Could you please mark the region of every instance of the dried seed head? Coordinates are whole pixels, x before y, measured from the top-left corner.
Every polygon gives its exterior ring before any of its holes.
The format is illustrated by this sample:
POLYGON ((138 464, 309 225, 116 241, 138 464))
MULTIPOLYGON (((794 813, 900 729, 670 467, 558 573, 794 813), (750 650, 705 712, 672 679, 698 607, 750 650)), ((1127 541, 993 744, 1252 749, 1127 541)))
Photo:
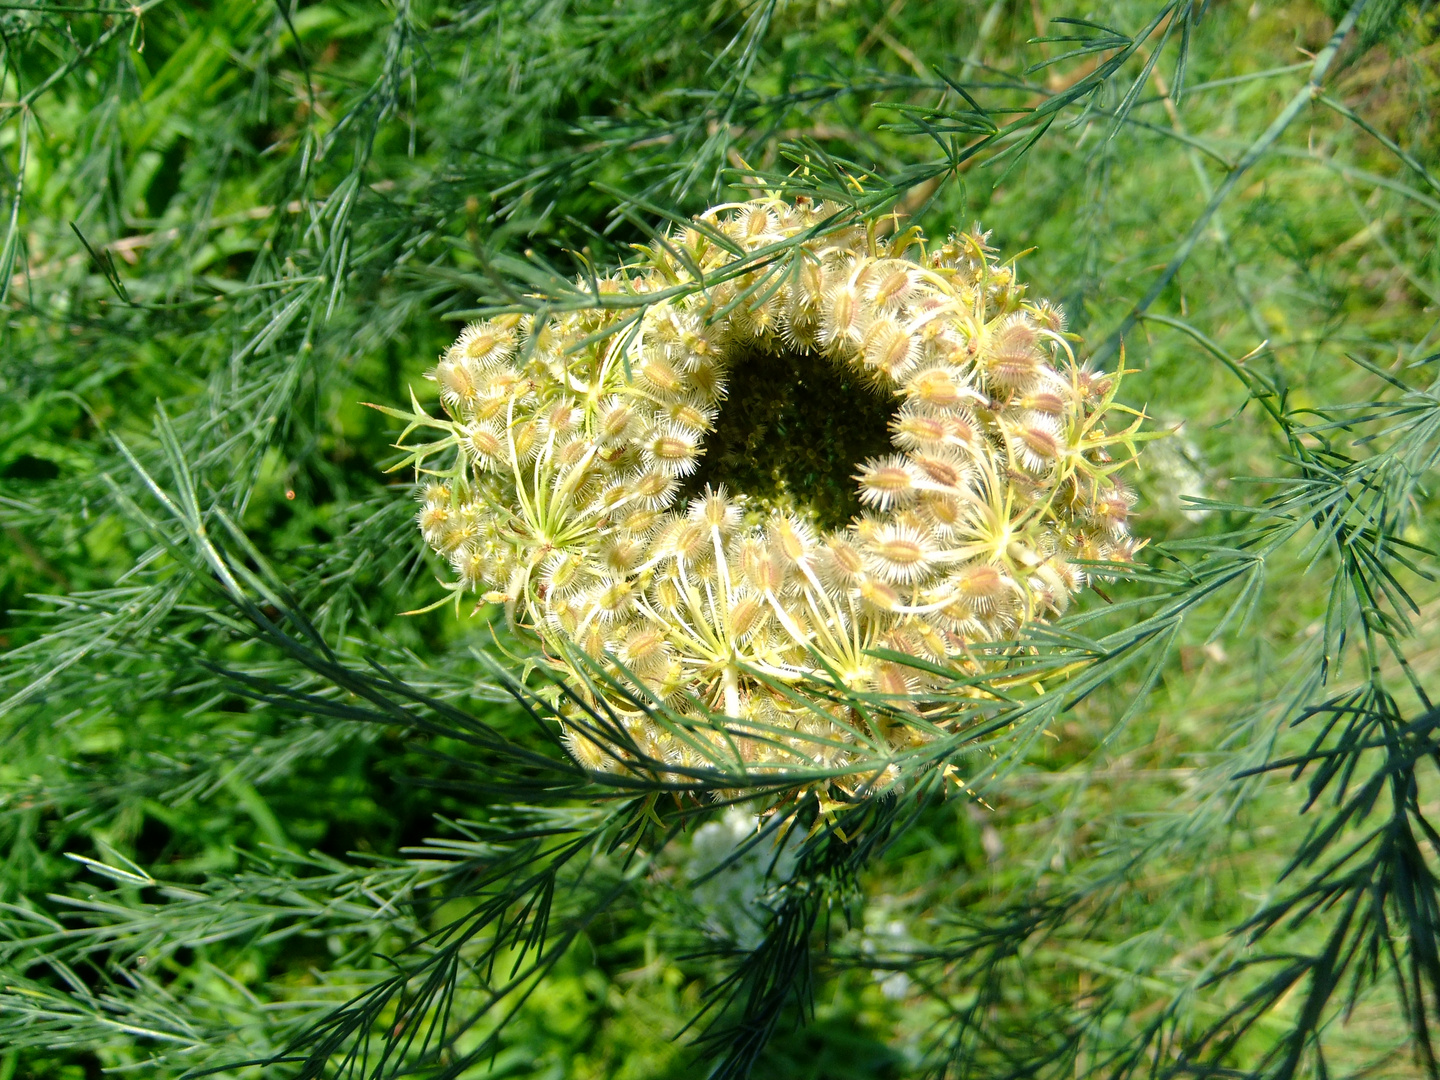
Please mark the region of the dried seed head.
POLYGON ((954 582, 956 593, 971 611, 984 615, 992 614, 1005 609, 1018 587, 994 565, 983 563, 966 566, 956 575, 954 582))
POLYGON ((676 482, 674 476, 665 470, 652 468, 635 473, 628 480, 626 487, 626 495, 629 500, 643 507, 651 509, 661 509, 669 505, 673 500, 676 489, 676 482))
POLYGON ((1038 389, 1022 397, 1018 403, 1020 409, 1055 417, 1063 415, 1067 410, 1067 399, 1058 390, 1038 389))
POLYGON ((589 565, 584 557, 574 552, 556 552, 551 555, 543 565, 541 579, 547 589, 547 596, 557 601, 566 597, 573 597, 586 582, 589 565))
POLYGON ((1057 334, 1064 332, 1067 320, 1062 308, 1047 300, 1041 300, 1033 307, 1033 316, 1036 322, 1040 327, 1057 334))
POLYGON ((714 406, 706 403, 697 396, 672 403, 664 407, 663 411, 673 423, 685 429, 701 435, 712 430, 718 411, 714 406))
MULTIPOLYGON (((927 708, 915 690, 944 683, 943 676, 868 656, 876 646, 974 676, 998 663, 969 645, 1018 636, 1028 623, 1059 615, 1086 582, 1078 561, 1134 558, 1139 546, 1127 530, 1134 498, 1111 478, 1123 439, 1104 429, 1117 379, 1075 361, 1059 308, 1030 300, 977 229, 930 250, 915 232, 891 241, 841 207, 767 197, 713 210, 644 252, 643 261, 599 282, 601 293, 653 300, 629 335, 622 310, 602 305, 535 318, 501 317, 468 326, 431 372, 446 411, 452 466, 437 465, 440 449, 415 454, 424 474, 448 479, 426 485, 416 514, 423 537, 451 565, 455 587, 506 603, 506 617, 537 635, 561 671, 576 647, 641 690, 700 720, 711 711, 756 718, 781 733, 774 738, 716 739, 713 752, 772 767, 801 761, 862 771, 874 750, 848 741, 851 721, 822 697, 803 709, 774 688, 777 675, 796 693, 810 676, 895 695, 893 716, 927 708), (759 353, 769 361, 820 350, 849 372, 896 392, 889 453, 853 466, 862 515, 837 532, 814 527, 802 500, 786 489, 777 506, 714 486, 681 494, 682 479, 698 471, 733 369, 759 353), (746 253, 784 243, 779 272, 735 266, 734 248, 712 242, 718 228, 746 253)), ((653 767, 712 764, 707 751, 684 745, 625 696, 596 689, 653 767)), ((626 768, 628 753, 584 739, 578 712, 564 717, 567 746, 587 768, 626 768)), ((896 749, 928 735, 900 722, 885 734, 896 749)), ((754 450, 781 458, 795 449, 773 437, 754 450)), ((853 794, 869 782, 834 779, 853 794)))
POLYGON ((747 537, 740 542, 737 561, 745 581, 761 594, 777 594, 782 591, 785 581, 785 563, 773 553, 763 540, 753 537, 747 537))
POLYGON ((583 413, 573 400, 562 399, 549 405, 543 410, 542 421, 542 428, 545 433, 562 439, 571 437, 577 433, 583 420, 583 413))
POLYGON ((917 361, 920 353, 919 342, 904 330, 891 317, 882 317, 872 322, 866 331, 862 343, 862 353, 865 363, 877 373, 897 382, 917 361))
POLYGON ((1092 517, 1110 536, 1118 538, 1125 535, 1129 517, 1136 498, 1132 493, 1115 484, 1101 492, 1092 509, 1092 517))
POLYGON ((1033 413, 1011 424, 1007 433, 1010 449, 1017 463, 1028 472, 1035 474, 1043 473, 1052 468, 1065 451, 1066 447, 1058 425, 1053 418, 1043 414, 1033 413))
POLYGON ((675 517, 667 525, 663 526, 652 545, 652 557, 692 565, 707 561, 712 552, 711 534, 709 528, 694 521, 675 517))
POLYGON ((883 511, 898 505, 905 505, 914 500, 918 492, 916 470, 909 460, 899 455, 868 461, 856 476, 862 503, 883 511))
POLYGON ((426 501, 419 512, 418 520, 421 531, 427 543, 438 548, 441 544, 452 520, 452 511, 447 497, 444 501, 438 499, 426 501))
POLYGON ((918 530, 908 525, 890 524, 879 527, 863 544, 865 564, 870 573, 890 583, 908 585, 924 580, 934 571, 937 552, 932 538, 927 537, 918 530))
POLYGON ((652 428, 643 438, 643 457, 647 465, 653 469, 668 476, 679 477, 687 475, 696 469, 701 452, 697 432, 672 422, 667 422, 652 428))
POLYGON ((948 448, 961 448, 972 452, 978 449, 980 437, 974 420, 963 410, 938 411, 908 402, 896 415, 891 425, 895 445, 907 451, 936 452, 948 448))
POLYGON ((451 352, 460 355, 486 369, 507 361, 514 352, 515 338, 513 329, 503 327, 493 321, 472 324, 465 327, 451 352))
POLYGON ((863 306, 857 289, 847 282, 837 286, 826 296, 820 323, 820 342, 823 347, 837 355, 848 355, 861 345, 866 327, 863 306))
POLYGON ((982 396, 972 389, 958 369, 946 366, 934 366, 917 372, 908 378, 904 391, 911 401, 939 410, 949 410, 964 409, 984 400, 982 396))
POLYGON ((739 597, 730 610, 728 621, 728 628, 733 637, 742 642, 747 642, 764 630, 771 617, 770 609, 760 597, 752 595, 739 597))
POLYGON ((867 296, 872 305, 883 310, 893 310, 914 294, 920 275, 914 264, 898 259, 891 259, 878 264, 868 279, 867 296))
POLYGON ((742 513, 740 505, 731 498, 723 485, 713 488, 707 484, 702 495, 690 502, 688 513, 689 519, 717 532, 726 537, 740 524, 742 513))
POLYGON ((800 567, 809 565, 815 546, 815 536, 810 526, 794 515, 781 513, 773 516, 767 527, 767 537, 775 554, 790 565, 800 567))
POLYGON ((974 472, 973 462, 953 452, 941 451, 932 453, 915 453, 910 455, 910 459, 921 475, 932 484, 946 490, 958 490, 964 487, 968 479, 974 472))
POLYGON ((647 553, 645 544, 637 538, 622 534, 613 536, 602 543, 599 554, 599 564, 606 570, 616 574, 625 574, 633 570, 643 562, 647 553))
POLYGON ((652 676, 664 672, 669 666, 673 651, 662 630, 649 626, 643 626, 628 633, 616 651, 616 658, 630 670, 641 677, 652 676))
POLYGON ((859 547, 848 538, 837 535, 827 538, 818 554, 818 565, 820 574, 833 588, 842 589, 853 587, 864 573, 865 563, 859 547))
POLYGON ((890 613, 900 606, 900 595, 894 587, 878 578, 862 574, 856 582, 856 591, 866 608, 875 612, 890 613))
POLYGON ((603 625, 608 625, 631 613, 638 598, 638 590, 634 582, 625 577, 617 576, 603 579, 587 593, 588 616, 603 625))
POLYGON ((1040 377, 1044 361, 1038 347, 1039 336, 1034 326, 1022 316, 1016 315, 1006 318, 993 336, 988 349, 981 353, 979 360, 988 380, 996 386, 1007 391, 1023 390, 1033 385, 1040 377))
POLYGON ((481 396, 484 376, 475 363, 462 355, 454 359, 445 359, 437 366, 435 377, 440 389, 441 402, 452 416, 459 418, 472 410, 481 396))
POLYGON ((680 393, 685 385, 681 374, 673 364, 660 354, 651 354, 646 356, 639 366, 638 373, 643 383, 654 392, 663 398, 680 393))
POLYGON ((502 463, 506 452, 506 442, 492 424, 475 422, 466 426, 465 433, 467 448, 476 464, 482 468, 493 468, 502 463))

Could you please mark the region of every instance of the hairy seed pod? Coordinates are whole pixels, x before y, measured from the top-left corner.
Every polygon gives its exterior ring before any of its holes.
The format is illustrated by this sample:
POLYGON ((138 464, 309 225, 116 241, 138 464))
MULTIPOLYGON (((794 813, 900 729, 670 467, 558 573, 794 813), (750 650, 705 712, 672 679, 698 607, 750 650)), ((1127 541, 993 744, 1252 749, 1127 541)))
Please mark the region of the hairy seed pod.
POLYGON ((919 492, 917 470, 912 461, 903 456, 896 455, 867 462, 856 476, 859 486, 861 502, 883 511, 912 502, 919 492))

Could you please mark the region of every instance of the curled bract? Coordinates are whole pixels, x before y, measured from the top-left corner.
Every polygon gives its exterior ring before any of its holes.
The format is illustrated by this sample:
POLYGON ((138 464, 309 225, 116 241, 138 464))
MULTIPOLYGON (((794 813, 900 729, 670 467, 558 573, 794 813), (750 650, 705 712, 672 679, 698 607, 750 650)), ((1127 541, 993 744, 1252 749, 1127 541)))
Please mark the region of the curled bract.
POLYGON ((503 604, 514 626, 535 635, 562 673, 588 656, 579 685, 625 732, 619 741, 566 730, 573 756, 592 769, 623 767, 625 757, 694 768, 730 758, 756 768, 844 768, 883 743, 923 740, 919 727, 866 731, 851 707, 803 689, 826 684, 906 703, 955 674, 980 671, 972 645, 1014 639, 1024 624, 1061 614, 1087 580, 1086 563, 1129 560, 1137 545, 1126 526, 1133 497, 1112 475, 1132 458, 1136 421, 1114 434, 1105 427, 1119 380, 1077 360, 1057 307, 1034 300, 976 231, 929 248, 916 229, 888 238, 873 221, 826 231, 839 208, 770 198, 716 207, 644 250, 642 261, 594 283, 594 306, 536 318, 506 315, 468 326, 431 374, 449 420, 398 412, 445 435, 411 452, 425 476, 418 521, 423 537, 454 569, 454 587, 503 604), (754 356, 823 356, 891 398, 890 453, 853 463, 859 511, 844 527, 823 529, 801 501, 763 499, 690 480, 703 460, 735 364, 754 356), (655 720, 647 703, 696 718, 725 715, 727 724, 679 731, 655 720))

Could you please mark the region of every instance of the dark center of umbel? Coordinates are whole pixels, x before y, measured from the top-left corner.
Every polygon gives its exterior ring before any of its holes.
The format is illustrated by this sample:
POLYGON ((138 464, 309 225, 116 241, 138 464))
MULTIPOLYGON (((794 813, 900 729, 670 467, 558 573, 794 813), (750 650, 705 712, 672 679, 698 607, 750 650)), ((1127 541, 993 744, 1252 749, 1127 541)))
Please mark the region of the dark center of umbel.
POLYGON ((748 348, 730 356, 726 391, 714 431, 706 438, 700 467, 686 482, 686 495, 698 493, 707 484, 724 484, 729 490, 772 505, 792 504, 798 510, 810 509, 821 528, 839 528, 861 510, 854 476, 861 462, 891 450, 888 426, 894 399, 865 383, 855 371, 822 356, 795 352, 774 353, 748 348))

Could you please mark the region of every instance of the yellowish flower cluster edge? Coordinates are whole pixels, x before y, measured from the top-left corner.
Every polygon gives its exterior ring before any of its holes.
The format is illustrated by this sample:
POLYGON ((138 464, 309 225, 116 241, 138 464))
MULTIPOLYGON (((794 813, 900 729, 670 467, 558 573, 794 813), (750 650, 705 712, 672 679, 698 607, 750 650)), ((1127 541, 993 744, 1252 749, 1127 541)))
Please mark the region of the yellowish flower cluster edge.
MULTIPOLYGON (((1086 563, 1129 561, 1139 545, 1127 528, 1134 497, 1114 476, 1133 459, 1141 416, 1115 402, 1120 373, 1104 374, 1079 361, 1059 308, 1034 300, 977 229, 930 249, 917 228, 892 237, 864 221, 825 231, 841 208, 774 197, 716 207, 644 250, 641 261, 597 282, 600 293, 629 301, 537 317, 501 316, 468 326, 431 374, 449 419, 386 409, 442 437, 405 450, 423 478, 419 531, 454 570, 453 591, 503 603, 512 625, 535 636, 562 676, 582 652, 614 685, 578 679, 618 719, 640 759, 694 769, 731 759, 743 767, 841 769, 873 757, 876 740, 889 747, 930 738, 918 724, 861 732, 854 712, 827 695, 798 701, 792 689, 825 682, 906 704, 955 675, 981 672, 974 645, 1015 639, 1025 624, 1060 615, 1087 581, 1086 563), (891 453, 854 463, 860 512, 842 528, 821 529, 803 504, 782 505, 718 486, 685 492, 715 426, 737 357, 822 355, 892 397, 891 453), (661 702, 678 713, 736 718, 743 726, 680 739, 636 701, 661 702), (1122 431, 1108 432, 1104 420, 1118 410, 1134 418, 1122 431)), ((598 740, 577 713, 565 736, 576 761, 593 770, 625 768, 617 740, 598 740)))

